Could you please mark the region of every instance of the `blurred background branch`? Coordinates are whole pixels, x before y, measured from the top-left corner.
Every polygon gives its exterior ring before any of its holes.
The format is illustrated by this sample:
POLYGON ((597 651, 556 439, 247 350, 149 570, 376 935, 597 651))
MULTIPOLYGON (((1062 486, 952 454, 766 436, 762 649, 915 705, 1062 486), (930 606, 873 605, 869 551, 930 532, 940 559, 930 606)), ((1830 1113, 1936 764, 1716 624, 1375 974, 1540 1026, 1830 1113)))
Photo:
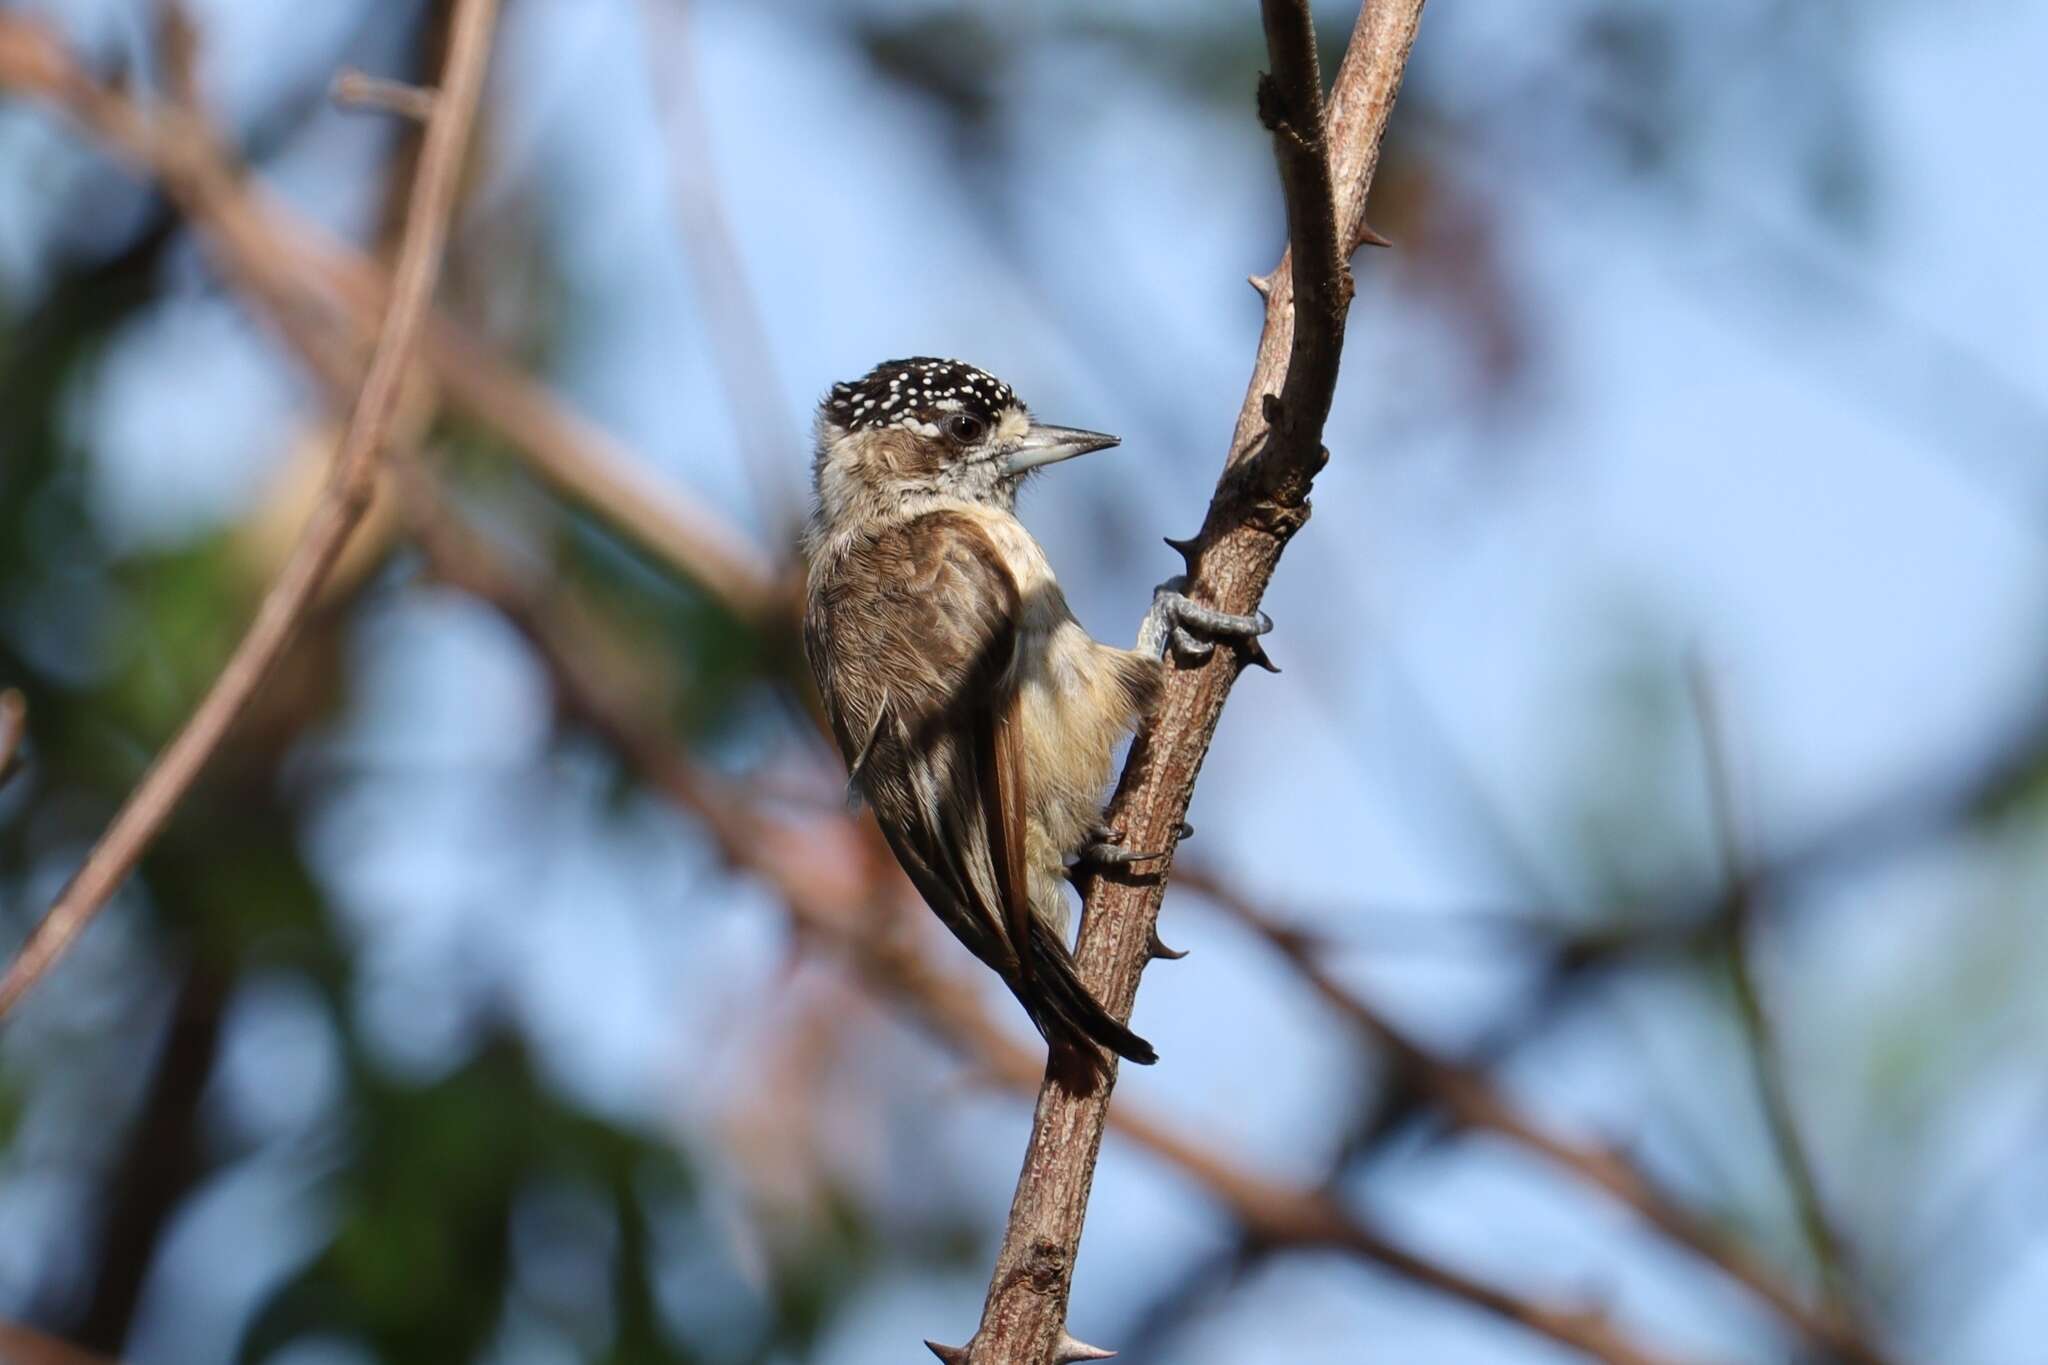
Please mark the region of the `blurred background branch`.
POLYGON ((0 692, 0 783, 4 783, 14 773, 19 757, 20 748, 27 734, 27 704, 22 694, 17 690, 10 688, 0 692))
POLYGON ((8 1360, 16 1365, 104 1365, 105 1358, 78 1349, 62 1341, 17 1325, 0 1323, 0 1351, 4 1351, 8 1360))
MULTIPOLYGON (((365 342, 386 310, 390 283, 376 265, 293 218, 280 206, 260 201, 193 108, 142 108, 121 92, 93 81, 41 26, 26 18, 0 15, 0 82, 59 105, 140 170, 158 177, 194 220, 212 233, 227 265, 306 355, 365 342), (337 304, 356 331, 352 337, 316 337, 337 304)), ((426 333, 426 351, 455 401, 498 428, 546 479, 606 517, 654 555, 744 612, 759 610, 770 591, 765 563, 725 525, 639 473, 637 463, 454 325, 435 319, 426 333)))
MULTIPOLYGON (((389 302, 325 490, 251 623, 189 720, 150 767, 0 978, 0 1019, 37 983, 125 880, 278 664, 368 508, 417 337, 433 294, 456 197, 456 181, 481 92, 496 11, 495 0, 463 0, 457 12, 440 110, 429 122, 389 302)), ((189 58, 185 20, 173 19, 170 52, 189 58)), ((106 110, 105 93, 92 90, 85 106, 106 110)), ((121 126, 127 110, 115 110, 111 122, 121 126)), ((189 79, 176 84, 191 99, 189 79)), ((180 112, 197 118, 196 102, 180 112)))
POLYGON ((1705 665, 1695 656, 1689 660, 1687 674, 1702 750, 1702 761, 1708 787, 1708 806, 1725 886, 1726 933, 1730 978, 1760 1103, 1814 1263, 1820 1271, 1832 1316, 1847 1329, 1853 1314, 1848 1258, 1832 1223, 1793 1105, 1776 1034, 1762 998, 1752 965, 1755 888, 1742 850, 1726 738, 1705 665))
POLYGON ((1487 1132, 1524 1148, 1628 1206, 1665 1237, 1714 1264, 1765 1301, 1816 1348, 1861 1365, 1880 1365, 1886 1358, 1851 1325, 1837 1317, 1838 1306, 1823 1311, 1804 1303, 1780 1273, 1758 1262, 1749 1251, 1674 1202, 1625 1150, 1577 1144, 1545 1131, 1479 1069, 1439 1055, 1414 1040, 1340 982, 1320 963, 1324 948, 1311 935, 1282 923, 1210 872, 1183 868, 1178 880, 1251 928, 1284 958, 1316 995, 1389 1058, 1398 1076, 1442 1109, 1454 1129, 1487 1132))

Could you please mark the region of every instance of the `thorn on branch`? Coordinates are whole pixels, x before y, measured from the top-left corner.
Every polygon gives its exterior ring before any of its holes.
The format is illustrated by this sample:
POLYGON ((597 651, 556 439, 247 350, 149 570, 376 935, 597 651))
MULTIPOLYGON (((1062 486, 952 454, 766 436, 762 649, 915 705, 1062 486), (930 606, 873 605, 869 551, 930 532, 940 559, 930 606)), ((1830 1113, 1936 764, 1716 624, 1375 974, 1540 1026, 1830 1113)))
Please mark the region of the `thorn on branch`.
POLYGON ((943 1345, 928 1339, 923 1343, 939 1359, 947 1365, 965 1365, 968 1360, 968 1350, 964 1347, 943 1345))
POLYGON ((340 107, 383 112, 424 123, 431 117, 437 97, 437 91, 371 75, 352 68, 343 70, 335 77, 330 90, 331 97, 340 107))
POLYGON ((1255 274, 1247 276, 1247 283, 1264 299, 1270 299, 1273 285, 1273 273, 1262 276, 1255 274))
POLYGON ((1304 121, 1313 127, 1313 120, 1302 120, 1292 116, 1284 106, 1284 99, 1279 90, 1279 84, 1271 74, 1262 74, 1258 85, 1257 102, 1259 115, 1262 125, 1277 138, 1300 151, 1314 154, 1319 144, 1312 136, 1301 131, 1304 121))
POLYGON ((1277 81, 1271 73, 1261 73, 1256 88, 1256 106, 1261 124, 1270 132, 1279 133, 1286 122, 1285 110, 1277 81))
POLYGON ((1357 234, 1357 240, 1359 244, 1383 248, 1392 248, 1395 244, 1392 240, 1381 234, 1368 223, 1361 221, 1357 234))
POLYGON ((1064 1331, 1052 1355, 1053 1365, 1071 1365, 1076 1362, 1099 1360, 1113 1357, 1118 1353, 1114 1350, 1093 1346, 1082 1342, 1064 1331))
POLYGON ((1191 580, 1197 576, 1197 565, 1201 547, 1199 536, 1182 539, 1169 536, 1163 538, 1165 543, 1182 557, 1188 576, 1191 580))
POLYGON ((1148 956, 1154 960, 1167 960, 1178 961, 1188 956, 1188 950, 1175 950, 1166 945, 1160 937, 1155 926, 1150 932, 1148 944, 1148 956))

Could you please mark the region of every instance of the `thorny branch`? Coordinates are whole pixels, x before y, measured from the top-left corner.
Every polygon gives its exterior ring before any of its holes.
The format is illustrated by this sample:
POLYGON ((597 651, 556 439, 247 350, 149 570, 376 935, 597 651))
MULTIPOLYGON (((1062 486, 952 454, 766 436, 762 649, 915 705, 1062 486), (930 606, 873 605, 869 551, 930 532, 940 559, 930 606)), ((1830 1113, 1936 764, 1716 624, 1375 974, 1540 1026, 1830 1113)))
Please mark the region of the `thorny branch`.
MULTIPOLYGON (((1273 135, 1289 224, 1289 255, 1259 286, 1267 308, 1254 369, 1223 473, 1200 535, 1181 547, 1196 599, 1234 614, 1255 611, 1287 540, 1306 522, 1309 485, 1327 457, 1320 436, 1332 400, 1351 289, 1346 259, 1368 235, 1364 209, 1386 124, 1420 20, 1422 0, 1372 0, 1363 6, 1325 111, 1311 15, 1304 0, 1266 0, 1262 7, 1273 72, 1259 84, 1259 114, 1273 135)), ((1065 1324, 1073 1270, 1114 1081, 1087 1098, 1069 1094, 1046 1078, 979 1328, 964 1350, 974 1365, 1056 1361, 1072 1341, 1065 1324)), ((1205 665, 1172 674, 1155 717, 1136 739, 1108 819, 1137 847, 1172 850, 1228 692, 1245 660, 1264 662, 1263 652, 1218 650, 1205 665)), ((1084 980, 1116 1017, 1129 1019, 1141 973, 1158 945, 1156 922, 1165 883, 1164 869, 1146 877, 1098 876, 1087 889, 1078 958, 1084 980)))
POLYGON ((154 762, 0 979, 0 1018, 35 985, 116 891, 169 818, 283 653, 372 498, 378 465, 440 268, 460 167, 483 84, 497 0, 461 0, 442 84, 445 95, 428 127, 392 288, 368 371, 325 489, 294 549, 258 607, 256 617, 190 720, 154 762))

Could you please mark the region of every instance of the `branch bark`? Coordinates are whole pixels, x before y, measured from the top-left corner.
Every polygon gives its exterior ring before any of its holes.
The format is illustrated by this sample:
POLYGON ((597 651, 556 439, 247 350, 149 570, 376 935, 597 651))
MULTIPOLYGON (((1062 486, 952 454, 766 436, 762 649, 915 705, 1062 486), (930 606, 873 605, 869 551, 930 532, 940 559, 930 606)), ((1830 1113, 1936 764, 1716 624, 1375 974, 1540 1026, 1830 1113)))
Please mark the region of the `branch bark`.
MULTIPOLYGON (((1257 284, 1267 303, 1257 356, 1225 467, 1200 534, 1184 550, 1193 597, 1234 614, 1255 611, 1287 542, 1307 519, 1309 486, 1327 457, 1320 438, 1332 402, 1351 290, 1347 259, 1369 235, 1364 210, 1385 129, 1420 20, 1423 0, 1370 0, 1362 9, 1325 111, 1311 15, 1304 0, 1263 0, 1262 9, 1273 70, 1259 85, 1259 113, 1272 134, 1288 211, 1289 251, 1276 270, 1257 284)), ((961 1357, 977 1365, 1057 1361, 1072 1341, 1065 1324, 1073 1270, 1114 1080, 1086 1098, 1067 1093, 1048 1076, 1040 1092, 1025 1158, 979 1327, 961 1357)), ((1108 820, 1137 847, 1172 849, 1230 688, 1247 658, 1263 663, 1263 654, 1217 649, 1206 664, 1172 674, 1155 717, 1134 744, 1108 820)), ((1142 972, 1153 953, 1166 872, 1143 876, 1097 876, 1088 888, 1077 958, 1090 989, 1119 1019, 1128 1019, 1142 972)))
POLYGON ((460 171, 487 64, 498 0, 461 0, 436 112, 429 122, 392 289, 369 367, 325 490, 291 554, 259 606, 256 617, 192 717, 148 770, 0 980, 0 1019, 38 982, 117 890, 168 820, 284 652, 370 502, 379 463, 439 273, 460 171))

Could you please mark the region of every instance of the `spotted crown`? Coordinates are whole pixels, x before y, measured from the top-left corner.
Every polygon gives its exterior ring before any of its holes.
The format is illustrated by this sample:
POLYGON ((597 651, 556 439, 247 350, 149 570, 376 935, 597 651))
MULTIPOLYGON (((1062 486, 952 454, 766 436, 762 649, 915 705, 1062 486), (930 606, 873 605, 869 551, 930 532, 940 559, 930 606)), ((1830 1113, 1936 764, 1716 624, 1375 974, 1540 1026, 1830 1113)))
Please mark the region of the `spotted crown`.
POLYGON ((853 432, 895 425, 937 436, 937 421, 950 412, 966 411, 992 426, 1003 409, 1020 405, 1011 387, 984 371, 961 361, 929 357, 915 357, 883 362, 858 381, 834 384, 822 404, 827 418, 853 432))

